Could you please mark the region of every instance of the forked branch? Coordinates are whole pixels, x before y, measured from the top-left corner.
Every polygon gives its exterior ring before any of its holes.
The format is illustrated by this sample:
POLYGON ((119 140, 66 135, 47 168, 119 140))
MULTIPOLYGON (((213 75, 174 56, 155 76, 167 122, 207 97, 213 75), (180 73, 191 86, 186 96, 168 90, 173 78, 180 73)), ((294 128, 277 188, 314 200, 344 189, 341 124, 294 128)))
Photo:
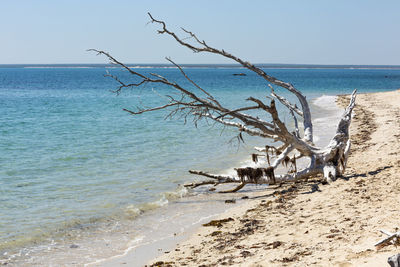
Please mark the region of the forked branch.
MULTIPOLYGON (((136 69, 132 69, 104 51, 93 49, 89 50, 107 57, 110 63, 120 67, 131 75, 132 81, 127 82, 109 73, 105 75, 115 80, 118 84, 116 94, 126 89, 143 87, 147 84, 161 85, 170 89, 176 93, 163 95, 167 102, 158 106, 147 108, 139 108, 135 111, 128 109, 123 110, 133 115, 137 115, 149 112, 166 109, 170 110, 168 118, 179 115, 185 119, 191 116, 195 125, 202 119, 210 120, 222 125, 236 128, 239 133, 239 141, 243 140, 242 133, 269 139, 264 148, 258 150, 265 153, 265 166, 240 168, 236 169, 237 176, 218 175, 200 171, 190 171, 191 174, 208 177, 214 180, 194 183, 187 186, 194 187, 202 185, 216 185, 224 183, 240 183, 235 188, 224 192, 233 192, 238 190, 249 183, 272 183, 287 179, 299 179, 306 178, 312 175, 324 173, 327 178, 339 176, 344 172, 350 148, 349 127, 351 120, 351 114, 355 104, 355 90, 353 93, 349 104, 339 123, 336 133, 329 145, 324 148, 318 148, 313 143, 313 125, 309 105, 305 96, 290 83, 285 82, 265 73, 262 69, 223 50, 212 47, 188 30, 182 29, 187 38, 182 38, 168 28, 164 21, 156 19, 149 12, 150 22, 162 26, 158 33, 170 36, 180 44, 196 53, 206 52, 219 55, 231 59, 264 79, 271 90, 271 97, 266 97, 272 101, 265 103, 260 99, 251 96, 246 99, 245 105, 234 108, 227 108, 207 90, 191 79, 181 66, 169 58, 166 58, 182 75, 191 85, 190 89, 157 73, 142 73, 136 69), (294 132, 279 118, 279 111, 275 103, 276 98, 289 112, 294 123, 294 132), (300 107, 283 96, 278 94, 271 85, 279 87, 296 97, 300 107), (300 169, 296 161, 300 156, 310 159, 307 167, 300 169), (247 111, 258 112, 268 116, 267 120, 261 120, 259 116, 243 113, 247 111), (287 173, 278 175, 274 174, 277 168, 282 165, 287 168, 287 173), (300 133, 298 117, 303 124, 304 131, 300 133), (279 146, 272 146, 271 142, 278 142, 279 146), (186 40, 192 40, 191 44, 186 40)), ((254 161, 258 162, 257 157, 263 155, 253 154, 254 161)))

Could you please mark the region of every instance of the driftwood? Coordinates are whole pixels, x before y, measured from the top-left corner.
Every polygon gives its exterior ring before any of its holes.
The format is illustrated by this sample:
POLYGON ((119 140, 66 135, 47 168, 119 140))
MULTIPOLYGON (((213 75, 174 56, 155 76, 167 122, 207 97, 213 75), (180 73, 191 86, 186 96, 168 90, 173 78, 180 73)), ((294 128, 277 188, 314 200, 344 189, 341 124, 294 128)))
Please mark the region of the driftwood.
POLYGON ((260 156, 265 156, 268 165, 261 168, 247 169, 245 176, 242 171, 238 171, 236 176, 228 176, 213 174, 201 171, 189 171, 193 174, 212 178, 212 180, 188 184, 187 186, 194 187, 209 184, 217 185, 223 183, 240 183, 237 187, 226 192, 236 191, 249 183, 274 183, 281 180, 302 179, 318 174, 323 174, 328 181, 342 175, 345 170, 350 147, 349 130, 352 111, 355 105, 356 89, 352 94, 349 104, 344 112, 338 125, 335 134, 327 147, 317 147, 313 142, 313 126, 310 108, 305 96, 292 84, 278 79, 268 74, 262 69, 223 50, 212 47, 188 30, 182 29, 185 36, 179 37, 176 33, 169 30, 165 22, 155 19, 149 12, 150 22, 160 26, 158 33, 169 36, 179 44, 197 53, 211 53, 230 59, 264 79, 270 91, 270 96, 266 96, 269 102, 249 96, 245 101, 246 105, 232 109, 222 105, 214 96, 195 82, 185 73, 184 69, 169 58, 166 58, 183 76, 195 89, 189 89, 156 73, 144 74, 125 65, 105 51, 90 49, 107 57, 111 63, 116 65, 127 71, 131 76, 132 80, 128 82, 110 74, 104 75, 114 79, 118 84, 117 93, 127 88, 135 88, 148 84, 168 86, 175 94, 165 94, 166 104, 151 108, 139 108, 135 110, 123 109, 133 115, 164 109, 168 110, 167 119, 179 114, 186 121, 188 117, 192 118, 195 126, 199 120, 210 120, 228 127, 236 128, 238 132, 237 138, 239 142, 243 141, 243 134, 265 138, 267 145, 262 149, 257 151, 265 152, 265 155, 253 154, 251 159, 257 163, 260 156), (278 113, 277 102, 288 110, 294 123, 294 129, 290 129, 281 119, 278 113), (277 87, 295 96, 296 102, 291 102, 276 91, 277 87), (304 168, 299 170, 295 160, 301 157, 308 158, 308 165, 304 168), (289 168, 287 173, 282 175, 275 175, 276 168, 282 164, 289 168), (268 119, 244 113, 248 111, 258 111, 268 119), (274 143, 279 145, 270 145, 274 143))
POLYGON ((382 230, 378 230, 389 237, 387 237, 381 240, 374 245, 377 247, 381 247, 392 244, 397 244, 400 240, 400 231, 395 233, 392 233, 388 231, 380 229, 382 230))
POLYGON ((391 267, 400 267, 400 252, 399 254, 392 256, 388 258, 388 262, 391 267))

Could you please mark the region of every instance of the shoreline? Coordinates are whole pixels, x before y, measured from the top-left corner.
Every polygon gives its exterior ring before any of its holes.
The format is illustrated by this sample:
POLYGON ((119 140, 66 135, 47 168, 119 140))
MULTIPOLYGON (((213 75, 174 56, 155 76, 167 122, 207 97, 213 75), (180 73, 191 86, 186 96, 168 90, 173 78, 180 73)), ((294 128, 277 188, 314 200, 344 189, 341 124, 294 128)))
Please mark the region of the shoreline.
MULTIPOLYGON (((112 252, 106 243, 93 236, 92 240, 98 242, 96 254, 104 256, 104 258, 95 257, 83 266, 140 266, 163 262, 174 262, 173 266, 184 266, 186 261, 191 265, 217 266, 224 263, 236 265, 235 260, 229 262, 229 256, 244 260, 237 265, 258 264, 262 266, 303 266, 300 264, 315 264, 311 262, 302 262, 301 257, 307 258, 309 251, 299 252, 300 258, 294 252, 293 257, 279 254, 279 247, 285 248, 285 253, 294 249, 294 247, 287 248, 288 241, 284 239, 270 242, 264 238, 265 232, 251 247, 247 246, 248 238, 257 235, 257 231, 265 227, 277 227, 283 230, 289 237, 293 235, 293 231, 287 234, 288 226, 281 223, 288 219, 291 222, 296 221, 281 215, 286 212, 286 208, 293 209, 291 201, 296 202, 300 195, 309 195, 310 199, 321 191, 330 190, 317 179, 311 179, 304 185, 294 184, 288 184, 281 187, 259 188, 245 188, 237 193, 220 195, 213 192, 186 197, 170 203, 167 208, 160 213, 153 211, 145 215, 164 220, 171 216, 178 220, 179 224, 163 225, 174 230, 166 231, 154 231, 161 223, 154 227, 150 221, 147 222, 148 232, 153 232, 152 239, 142 242, 143 233, 137 231, 136 218, 134 229, 126 228, 129 233, 120 233, 112 239, 119 242, 121 247, 126 247, 116 254, 112 252), (196 196, 198 201, 203 202, 203 209, 200 217, 188 225, 182 225, 182 218, 169 211, 182 208, 189 203, 196 203, 196 196), (251 250, 263 247, 267 253, 277 252, 276 259, 282 256, 281 260, 276 262, 271 261, 266 265, 260 264, 267 258, 258 255, 251 250), (215 219, 226 219, 231 217, 235 220, 222 224, 222 228, 214 227, 202 227, 201 225, 215 219), (232 252, 224 251, 226 239, 232 238, 232 233, 225 232, 223 228, 234 229, 234 237, 230 242, 239 242, 244 243, 232 247, 232 252), (276 205, 279 210, 279 219, 263 224, 267 215, 275 214, 276 205), (211 246, 204 250, 212 250, 220 244, 219 248, 212 254, 203 253, 204 248, 198 248, 207 243, 211 246), (214 263, 210 260, 218 257, 224 254, 225 260, 214 263), (224 200, 235 199, 237 203, 233 204, 225 204, 224 200), (213 207, 213 212, 203 210, 210 205, 213 207), (260 213, 265 213, 263 219, 256 218, 260 213), (256 216, 250 216, 249 210, 255 212, 256 216), (200 263, 196 261, 196 257, 200 257, 200 263), (241 200, 242 195, 249 199, 241 200), (244 227, 247 232, 242 232, 244 227), (102 250, 105 254, 99 254, 102 250)), ((326 131, 336 124, 335 119, 339 110, 331 108, 337 99, 343 101, 346 96, 323 96, 313 99, 312 105, 317 114, 313 114, 316 133, 326 131), (327 107, 325 116, 318 115, 327 107), (314 103, 317 98, 320 102, 319 104, 314 103)), ((78 242, 61 249, 51 249, 51 261, 47 262, 46 257, 41 258, 41 263, 61 262, 66 265, 72 263, 81 264, 73 261, 78 257, 87 255, 79 252, 82 248, 93 249, 93 245, 87 246, 78 242), (70 249, 78 244, 78 248, 70 249)), ((365 148, 370 136, 367 129, 362 128, 358 120, 365 124, 370 121, 370 117, 375 115, 364 110, 363 113, 356 112, 355 121, 352 122, 352 130, 357 129, 352 150, 360 153, 358 146, 365 148), (358 114, 366 113, 365 117, 358 114)), ((317 142, 330 140, 331 134, 329 130, 329 134, 317 142)), ((146 227, 145 218, 141 218, 141 228, 146 227)), ((377 124, 368 124, 368 128, 376 128, 377 124)), ((370 97, 371 93, 358 95, 358 97, 365 95, 370 97)), ((308 201, 303 202, 299 205, 308 205, 308 201)), ((388 94, 399 91, 375 94, 388 94)), ((388 228, 387 231, 394 231, 394 228, 388 228)), ((337 233, 335 227, 332 237, 337 233)), ((296 229, 302 229, 297 224, 296 229)), ((274 234, 280 236, 279 231, 274 234)), ((169 266, 167 263, 160 266, 169 266)), ((338 113, 342 114, 342 108, 338 113)), ((185 212, 181 210, 181 215, 185 212)), ((301 221, 306 220, 296 218, 301 221)), ((306 243, 301 245, 306 247, 306 243)))
MULTIPOLYGON (((0 261, 13 266, 13 264, 24 266, 47 264, 64 265, 73 264, 89 266, 102 266, 103 262, 107 265, 110 260, 128 256, 132 258, 132 251, 136 255, 136 259, 130 260, 135 266, 143 266, 148 261, 171 249, 179 242, 185 240, 203 224, 245 201, 240 197, 256 197, 262 195, 264 191, 264 186, 255 186, 249 185, 238 193, 230 194, 215 194, 215 192, 208 192, 207 188, 201 188, 199 192, 192 192, 182 198, 178 198, 159 208, 151 209, 137 217, 135 207, 132 208, 132 213, 136 218, 132 221, 124 221, 119 224, 105 221, 97 228, 89 226, 82 229, 82 238, 74 238, 45 242, 39 246, 26 249, 24 258, 17 258, 13 260, 13 256, 0 261), (178 224, 172 224, 169 217, 178 220, 178 224), (233 199, 237 200, 235 204, 224 202, 233 199), (213 207, 212 213, 208 210, 209 206, 213 207), (189 219, 185 212, 192 214, 189 219), (168 232, 163 228, 171 228, 168 232), (106 230, 110 228, 110 233, 106 230)), ((315 116, 317 120, 321 120, 326 123, 336 116, 335 112, 323 108, 326 103, 334 102, 335 96, 321 96, 323 103, 312 105, 313 108, 318 109, 323 116, 315 116)), ((245 166, 254 164, 250 159, 249 153, 238 163, 233 163, 229 168, 221 168, 220 173, 229 173, 238 164, 245 166)), ((247 144, 249 150, 252 146, 247 144)), ((313 102, 320 97, 311 100, 313 102)))
MULTIPOLYGON (((311 179, 306 183, 286 185, 282 188, 271 187, 265 190, 264 196, 257 197, 217 217, 221 219, 229 219, 219 227, 201 227, 188 239, 182 242, 173 250, 149 262, 150 266, 189 266, 193 265, 212 266, 225 265, 260 266, 385 266, 388 257, 397 254, 400 250, 392 245, 378 249, 373 245, 384 237, 378 230, 382 229, 392 232, 398 231, 398 208, 400 200, 397 196, 400 191, 400 162, 399 158, 400 148, 400 90, 387 92, 362 94, 358 95, 351 130, 352 148, 345 176, 328 185, 324 185, 319 178, 311 179)), ((338 104, 343 107, 347 104, 346 100, 347 96, 338 96, 338 104)))
MULTIPOLYGON (((185 197, 176 202, 186 201, 205 202, 202 206, 201 211, 203 216, 197 221, 186 227, 182 232, 178 230, 175 225, 164 225, 174 230, 168 235, 160 235, 158 240, 134 245, 126 249, 124 253, 85 264, 85 266, 100 266, 105 267, 110 266, 114 266, 125 263, 135 266, 142 266, 152 259, 159 257, 164 253, 168 253, 172 249, 180 242, 186 240, 192 235, 205 223, 213 219, 218 218, 223 214, 229 214, 230 211, 247 204, 247 199, 256 199, 262 197, 265 193, 265 186, 255 186, 249 185, 237 193, 223 194, 216 194, 215 192, 207 193, 207 190, 194 197, 185 197), (235 204, 227 204, 223 202, 234 199, 235 204), (213 205, 213 211, 211 215, 208 209, 209 205, 213 205), (242 200, 243 196, 246 200, 242 200)), ((321 142, 327 146, 336 129, 329 124, 333 121, 339 121, 342 111, 339 107, 335 105, 336 96, 330 95, 323 95, 312 100, 311 103, 312 109, 316 112, 314 121, 316 130, 322 134, 316 136, 316 144, 321 142)), ((249 154, 241 161, 240 166, 257 166, 250 159, 249 154)), ((233 174, 233 167, 225 169, 221 169, 221 174, 233 174)), ((176 217, 172 207, 167 207, 172 211, 171 216, 176 217)), ((172 206, 178 204, 173 202, 169 204, 172 206)), ((257 164, 262 164, 262 160, 257 164)), ((197 219, 198 214, 194 215, 197 219)))
MULTIPOLYGON (((242 199, 242 197, 258 199, 265 194, 265 189, 247 185, 249 186, 236 193, 230 194, 217 194, 213 193, 201 196, 207 199, 208 204, 213 203, 213 215, 208 210, 201 219, 189 226, 185 230, 166 236, 161 237, 158 241, 136 244, 126 249, 124 253, 101 259, 86 264, 85 266, 112 266, 117 265, 121 262, 126 262, 135 266, 142 266, 152 259, 158 257, 164 253, 166 253, 179 243, 187 239, 201 227, 201 225, 212 219, 219 218, 221 214, 230 213, 230 210, 234 209, 241 205, 246 205, 242 199), (236 199, 237 204, 224 204, 224 200, 236 199), (215 202, 209 202, 210 196, 215 202), (215 204, 219 207, 217 211, 215 204)), ((312 100, 311 104, 314 115, 314 125, 317 133, 323 133, 316 137, 316 143, 323 142, 319 145, 327 145, 334 133, 335 129, 331 122, 339 120, 342 110, 335 104, 336 96, 332 95, 323 95, 312 100)), ((244 158, 240 164, 244 166, 255 165, 250 159, 244 158)), ((220 173, 229 173, 233 170, 227 168, 220 173)), ((184 197, 183 201, 191 199, 194 197, 184 197)), ((176 203, 170 203, 170 205, 176 205, 176 203)), ((171 216, 176 217, 172 212, 171 216)))

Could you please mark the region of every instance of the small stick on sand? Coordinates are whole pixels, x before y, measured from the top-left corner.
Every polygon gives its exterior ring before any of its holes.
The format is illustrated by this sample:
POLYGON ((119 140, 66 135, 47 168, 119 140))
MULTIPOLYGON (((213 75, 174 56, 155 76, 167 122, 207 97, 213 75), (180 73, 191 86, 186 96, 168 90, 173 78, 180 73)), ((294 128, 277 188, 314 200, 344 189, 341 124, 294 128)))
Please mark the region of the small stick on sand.
POLYGON ((395 233, 392 233, 385 230, 380 229, 379 231, 389 236, 385 238, 376 243, 375 246, 379 246, 380 247, 385 246, 390 244, 388 243, 395 243, 397 242, 399 237, 400 237, 400 231, 395 233))

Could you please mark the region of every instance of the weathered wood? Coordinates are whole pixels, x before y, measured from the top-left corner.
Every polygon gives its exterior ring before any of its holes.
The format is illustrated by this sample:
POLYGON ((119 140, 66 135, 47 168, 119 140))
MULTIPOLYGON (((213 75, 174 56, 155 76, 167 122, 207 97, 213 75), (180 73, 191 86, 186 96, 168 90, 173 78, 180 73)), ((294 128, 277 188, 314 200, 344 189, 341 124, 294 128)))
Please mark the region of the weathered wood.
MULTIPOLYGON (((262 69, 223 50, 209 46, 205 41, 201 41, 194 33, 183 29, 185 37, 181 38, 174 32, 169 30, 165 22, 155 19, 149 12, 150 22, 160 26, 158 33, 170 36, 181 45, 197 53, 212 53, 233 60, 264 79, 271 90, 268 103, 254 97, 250 97, 244 100, 252 103, 238 108, 229 108, 223 105, 210 93, 195 82, 187 75, 182 67, 169 58, 166 59, 177 68, 188 82, 193 86, 189 89, 158 74, 152 73, 141 73, 137 70, 128 67, 105 51, 90 49, 107 57, 111 63, 119 66, 131 74, 134 82, 126 82, 111 74, 104 75, 114 79, 118 84, 117 93, 128 88, 140 87, 146 84, 165 85, 175 92, 165 94, 166 104, 150 108, 140 108, 136 111, 123 109, 133 115, 164 109, 170 110, 167 118, 179 115, 185 119, 192 116, 195 126, 199 120, 211 120, 225 126, 236 128, 238 132, 237 138, 239 142, 243 141, 243 133, 268 139, 279 143, 279 147, 273 146, 275 155, 270 154, 269 148, 265 150, 268 165, 272 162, 271 166, 274 170, 283 163, 287 163, 292 154, 310 158, 310 164, 305 168, 298 171, 296 163, 296 156, 286 174, 274 176, 277 180, 296 179, 301 179, 317 174, 322 174, 330 181, 343 174, 345 169, 350 148, 349 128, 356 97, 356 89, 352 94, 349 104, 341 118, 334 136, 328 146, 323 148, 317 147, 313 144, 313 124, 309 104, 304 95, 290 83, 278 79, 266 73, 262 69), (289 129, 279 116, 275 101, 276 100, 289 110, 295 126, 294 130, 289 129), (297 104, 278 94, 272 85, 277 86, 295 96, 297 104), (260 119, 261 116, 251 115, 243 113, 249 110, 258 111, 267 116, 268 120, 260 119), (299 121, 303 124, 303 134, 299 129, 299 121)), ((191 174, 204 176, 217 180, 213 182, 207 181, 191 184, 192 187, 209 184, 232 183, 241 183, 233 191, 240 190, 246 183, 271 183, 267 177, 245 181, 239 177, 210 174, 206 172, 196 171, 190 171, 191 174)), ((254 154, 253 159, 256 163, 259 155, 254 154)))
POLYGON ((400 253, 396 255, 394 255, 388 258, 388 262, 391 267, 400 267, 400 253))
POLYGON ((230 190, 220 191, 220 193, 231 193, 236 192, 245 186, 246 184, 245 182, 241 182, 238 186, 230 190))
POLYGON ((392 242, 396 243, 400 237, 400 231, 395 233, 392 233, 388 231, 380 229, 379 231, 389 236, 385 238, 376 243, 375 246, 380 247, 391 244, 392 242))

